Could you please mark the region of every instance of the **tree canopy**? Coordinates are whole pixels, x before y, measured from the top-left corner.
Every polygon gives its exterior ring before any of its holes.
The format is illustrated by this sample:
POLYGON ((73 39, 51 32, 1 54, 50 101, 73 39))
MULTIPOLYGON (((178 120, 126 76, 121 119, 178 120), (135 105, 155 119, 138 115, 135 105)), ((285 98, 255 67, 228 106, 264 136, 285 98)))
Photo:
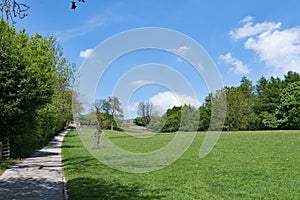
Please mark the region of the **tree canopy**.
POLYGON ((121 108, 121 105, 118 98, 114 96, 115 97, 108 97, 108 99, 101 99, 97 101, 95 106, 96 110, 96 114, 99 124, 102 128, 106 128, 110 127, 111 129, 112 130, 121 128, 118 125, 118 119, 122 118, 123 116, 123 112, 121 108))
POLYGON ((49 36, 45 37, 38 34, 30 36, 23 30, 17 33, 13 26, 9 26, 5 21, 1 20, 0 25, 0 114, 0 140, 4 138, 9 138, 12 144, 14 153, 19 154, 23 146, 26 142, 28 146, 32 142, 34 147, 42 145, 58 131, 65 127, 67 121, 72 121, 72 92, 71 88, 73 80, 73 65, 68 62, 63 56, 62 49, 53 36, 49 36))
MULTIPOLYGON (((215 93, 209 94, 205 99, 204 103, 197 109, 187 105, 172 108, 168 109, 162 117, 157 117, 149 123, 149 128, 164 132, 187 131, 191 131, 195 130, 195 124, 197 124, 197 129, 203 131, 220 126, 220 124, 213 124, 219 120, 210 120, 213 118, 221 117, 226 114, 223 130, 257 130, 280 129, 300 129, 300 74, 290 71, 281 79, 277 77, 271 77, 268 79, 261 77, 255 85, 245 77, 242 77, 239 87, 225 87, 215 93), (226 103, 226 110, 220 110, 221 103, 226 103), (211 111, 214 107, 214 112, 211 111)), ((135 119, 137 123, 141 121, 140 117, 135 119)), ((142 122, 140 125, 144 125, 142 122)))

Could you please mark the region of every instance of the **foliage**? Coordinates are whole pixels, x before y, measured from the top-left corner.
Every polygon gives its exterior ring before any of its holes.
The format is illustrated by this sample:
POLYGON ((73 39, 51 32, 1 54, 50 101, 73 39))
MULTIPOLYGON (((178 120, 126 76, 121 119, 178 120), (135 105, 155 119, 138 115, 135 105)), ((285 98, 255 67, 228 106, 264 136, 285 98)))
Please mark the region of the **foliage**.
POLYGON ((135 119, 134 117, 133 123, 139 126, 146 126, 145 121, 143 117, 136 117, 135 119))
MULTIPOLYGON (((299 131, 259 131, 253 132, 247 131, 232 133, 222 134, 217 144, 211 153, 205 159, 198 159, 199 149, 203 141, 204 133, 198 133, 194 141, 182 157, 170 165, 160 170, 149 173, 136 174, 126 173, 109 168, 94 158, 83 146, 79 138, 73 130, 66 135, 62 149, 65 174, 67 179, 68 194, 70 199, 195 199, 296 199, 300 192, 299 178, 300 174, 299 168, 300 160, 299 131)), ((157 134, 150 138, 144 139, 133 137, 129 134, 115 131, 105 131, 107 137, 116 145, 131 152, 142 153, 157 150, 161 148, 172 140, 175 134, 157 134)))
POLYGON ((67 121, 72 121, 72 113, 71 104, 72 92, 70 89, 72 85, 73 75, 73 67, 63 56, 62 50, 56 40, 53 36, 44 37, 38 34, 30 36, 23 30, 17 34, 14 28, 3 21, 0 22, 0 114, 0 140, 4 138, 9 138, 11 143, 12 155, 27 155, 37 148, 41 146, 51 138, 55 133, 64 128, 67 121))
POLYGON ((121 128, 118 126, 118 120, 123 117, 123 112, 121 108, 121 105, 118 98, 116 97, 108 97, 108 99, 101 99, 97 101, 95 106, 96 110, 96 114, 99 125, 103 128, 111 127, 110 128, 112 129, 110 130, 119 129, 121 128))
POLYGON ((157 117, 152 117, 151 121, 148 127, 149 129, 162 132, 170 132, 185 131, 189 132, 198 130, 199 120, 199 114, 198 110, 193 107, 189 105, 185 105, 183 106, 175 106, 172 108, 167 110, 167 111, 161 118, 157 117))
POLYGON ((210 124, 211 110, 211 100, 212 94, 209 94, 205 99, 205 103, 199 107, 199 121, 198 130, 201 131, 208 130, 210 124))
POLYGON ((204 103, 198 108, 197 114, 194 110, 187 106, 174 107, 166 112, 162 118, 156 119, 148 125, 150 129, 159 130, 163 132, 175 132, 179 130, 189 131, 193 131, 195 126, 194 122, 197 121, 198 125, 198 130, 203 131, 208 129, 213 130, 222 127, 221 123, 225 117, 224 130, 261 130, 284 129, 300 129, 300 109, 299 105, 300 99, 300 75, 295 72, 288 72, 283 79, 272 77, 269 79, 262 77, 255 86, 246 77, 242 77, 240 86, 234 87, 225 87, 219 90, 214 93, 210 93, 205 99, 204 103))
POLYGON ((161 132, 175 132, 179 130, 181 119, 181 107, 174 106, 173 108, 167 110, 167 111, 162 118, 165 122, 163 128, 162 126, 161 132))
POLYGON ((280 103, 278 107, 277 106, 276 114, 278 121, 281 127, 287 129, 300 129, 300 81, 296 82, 292 82, 288 84, 286 88, 285 87, 280 95, 280 103))

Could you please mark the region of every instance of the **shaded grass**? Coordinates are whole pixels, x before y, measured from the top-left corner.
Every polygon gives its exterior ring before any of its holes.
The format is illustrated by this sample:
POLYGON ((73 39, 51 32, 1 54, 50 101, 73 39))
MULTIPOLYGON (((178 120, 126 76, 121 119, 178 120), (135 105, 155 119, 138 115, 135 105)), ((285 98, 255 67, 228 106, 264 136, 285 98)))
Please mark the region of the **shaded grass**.
POLYGON ((7 160, 1 161, 0 162, 0 175, 7 169, 15 164, 20 161, 20 159, 16 159, 12 158, 7 160))
MULTIPOLYGON (((205 133, 198 133, 193 143, 183 156, 171 165, 161 170, 142 174, 133 174, 117 171, 109 168, 99 162, 84 149, 79 138, 73 130, 66 135, 63 145, 63 157, 67 179, 68 192, 71 199, 298 199, 300 192, 300 131, 275 131, 243 132, 223 133, 212 152, 205 159, 199 159, 198 155, 205 133)), ((175 134, 159 135, 146 139, 136 139, 119 132, 107 132, 107 136, 116 144, 135 152, 147 152, 167 143, 173 138, 175 134)))

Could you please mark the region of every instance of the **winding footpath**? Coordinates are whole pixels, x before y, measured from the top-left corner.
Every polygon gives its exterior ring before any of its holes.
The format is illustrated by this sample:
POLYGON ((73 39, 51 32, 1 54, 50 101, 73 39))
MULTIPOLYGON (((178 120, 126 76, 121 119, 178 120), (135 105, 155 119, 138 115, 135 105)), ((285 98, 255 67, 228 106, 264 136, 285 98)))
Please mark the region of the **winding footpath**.
POLYGON ((11 200, 15 199, 19 199, 42 200, 40 199, 62 200, 67 199, 65 185, 61 152, 61 148, 63 139, 67 131, 64 131, 58 135, 42 149, 38 151, 30 157, 12 167, 4 172, 0 177, 0 199, 7 199, 11 200))

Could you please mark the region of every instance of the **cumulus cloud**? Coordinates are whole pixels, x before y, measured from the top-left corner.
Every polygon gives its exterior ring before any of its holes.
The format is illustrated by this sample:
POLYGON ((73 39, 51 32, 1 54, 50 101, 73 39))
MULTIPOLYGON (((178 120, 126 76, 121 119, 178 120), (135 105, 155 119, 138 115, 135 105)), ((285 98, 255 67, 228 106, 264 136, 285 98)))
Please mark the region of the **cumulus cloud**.
POLYGON ((249 16, 240 21, 245 23, 244 24, 242 27, 241 27, 232 31, 230 31, 230 36, 235 39, 240 39, 248 37, 257 35, 265 32, 269 32, 280 28, 281 26, 281 22, 276 23, 272 22, 266 22, 253 24, 252 20, 254 19, 249 16))
POLYGON ((222 55, 218 58, 226 64, 232 66, 228 69, 231 71, 232 71, 237 74, 246 74, 250 72, 250 71, 247 65, 246 65, 240 60, 234 57, 233 57, 231 53, 226 53, 228 54, 222 55))
POLYGON ((94 50, 92 49, 85 49, 87 50, 80 51, 80 57, 83 58, 88 58, 94 56, 95 56, 94 50))
POLYGON ((164 114, 167 110, 168 109, 173 107, 174 106, 180 106, 185 104, 197 107, 198 105, 199 107, 200 103, 198 100, 191 96, 184 94, 177 93, 168 91, 164 92, 162 92, 158 93, 150 98, 149 101, 150 102, 151 102, 160 114, 164 114))
MULTIPOLYGON (((154 95, 148 99, 149 102, 153 104, 153 112, 157 114, 158 115, 163 115, 167 110, 167 109, 171 108, 175 106, 190 105, 195 107, 199 107, 200 106, 200 102, 196 99, 193 97, 186 94, 179 93, 167 91, 165 92, 160 92, 154 95)), ((132 103, 134 104, 129 105, 125 108, 128 112, 130 117, 136 116, 138 109, 139 102, 132 103)))
POLYGON ((137 102, 132 105, 128 105, 126 108, 127 111, 130 112, 137 113, 139 102, 137 102))
POLYGON ((246 49, 253 50, 257 54, 259 59, 272 69, 272 73, 278 74, 285 73, 290 70, 293 71, 300 72, 300 27, 294 27, 281 30, 281 22, 272 22, 254 23, 249 19, 251 21, 243 20, 245 21, 242 27, 236 29, 230 32, 231 37, 236 40, 241 39, 245 39, 244 46, 246 49))

